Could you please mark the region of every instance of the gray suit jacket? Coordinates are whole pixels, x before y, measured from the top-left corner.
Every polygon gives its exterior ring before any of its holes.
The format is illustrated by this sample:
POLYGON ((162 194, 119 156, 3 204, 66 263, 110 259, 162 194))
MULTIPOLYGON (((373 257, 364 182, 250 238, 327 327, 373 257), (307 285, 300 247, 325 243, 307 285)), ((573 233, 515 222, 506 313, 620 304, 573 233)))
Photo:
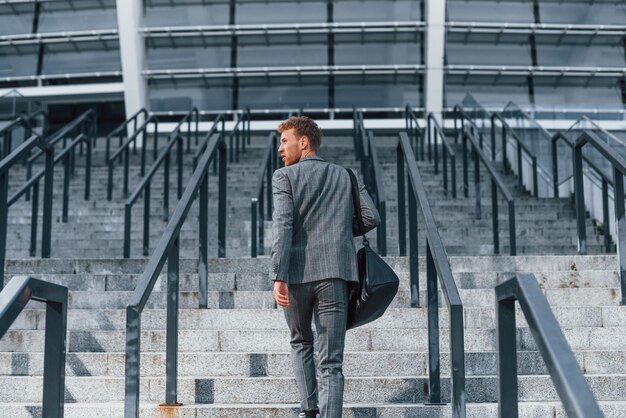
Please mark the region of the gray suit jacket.
MULTIPOLYGON (((275 170, 272 180, 274 209, 273 214, 273 242, 271 256, 270 276, 272 280, 282 280, 290 284, 306 283, 331 278, 338 278, 348 281, 358 281, 357 261, 352 229, 354 210, 349 173, 343 167, 329 163, 316 156, 302 158, 297 164, 275 170)), ((361 210, 366 232, 376 227, 380 221, 378 212, 363 185, 359 180, 361 210)))

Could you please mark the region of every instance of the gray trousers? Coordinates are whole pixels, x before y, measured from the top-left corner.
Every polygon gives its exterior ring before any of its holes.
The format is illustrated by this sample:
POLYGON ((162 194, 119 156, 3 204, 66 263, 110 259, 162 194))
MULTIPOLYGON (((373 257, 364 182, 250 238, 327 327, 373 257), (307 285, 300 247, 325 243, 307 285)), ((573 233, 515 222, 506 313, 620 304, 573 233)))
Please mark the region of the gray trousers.
POLYGON ((320 418, 338 418, 342 416, 344 382, 342 367, 345 340, 348 300, 348 283, 340 279, 327 279, 314 282, 289 286, 289 306, 283 310, 291 333, 291 355, 294 368, 296 381, 301 401, 301 410, 320 409, 320 418), (311 324, 314 319, 317 337, 319 381, 319 392, 314 357, 314 336, 311 324))

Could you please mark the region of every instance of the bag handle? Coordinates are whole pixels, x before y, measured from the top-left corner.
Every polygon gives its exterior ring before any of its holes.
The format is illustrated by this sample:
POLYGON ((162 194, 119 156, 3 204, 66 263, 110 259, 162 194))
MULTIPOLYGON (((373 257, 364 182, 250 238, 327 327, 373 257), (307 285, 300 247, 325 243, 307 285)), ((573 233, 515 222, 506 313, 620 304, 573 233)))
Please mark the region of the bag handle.
POLYGON ((360 192, 357 179, 353 171, 347 168, 346 169, 350 177, 351 185, 351 192, 354 205, 355 213, 354 215, 357 221, 359 231, 363 238, 363 246, 369 246, 369 243, 365 235, 365 229, 362 217, 360 199, 360 192))

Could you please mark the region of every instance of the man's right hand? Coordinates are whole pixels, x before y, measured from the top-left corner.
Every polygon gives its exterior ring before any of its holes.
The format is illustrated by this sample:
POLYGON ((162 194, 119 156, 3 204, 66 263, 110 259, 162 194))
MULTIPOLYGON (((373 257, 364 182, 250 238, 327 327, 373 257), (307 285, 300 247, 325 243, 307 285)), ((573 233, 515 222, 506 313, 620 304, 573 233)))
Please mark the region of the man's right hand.
POLYGON ((288 292, 288 286, 284 281, 276 280, 274 282, 274 286, 273 295, 278 305, 282 307, 288 307, 289 303, 288 292))

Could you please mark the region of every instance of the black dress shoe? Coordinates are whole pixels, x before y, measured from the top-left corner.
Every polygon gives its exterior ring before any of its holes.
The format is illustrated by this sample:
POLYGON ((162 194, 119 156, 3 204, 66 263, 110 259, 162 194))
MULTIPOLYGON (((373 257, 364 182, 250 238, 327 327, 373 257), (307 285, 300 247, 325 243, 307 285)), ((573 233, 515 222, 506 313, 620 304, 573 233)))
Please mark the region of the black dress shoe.
POLYGON ((319 410, 315 409, 316 410, 311 410, 303 411, 299 413, 298 418, 318 418, 319 416, 319 410))

